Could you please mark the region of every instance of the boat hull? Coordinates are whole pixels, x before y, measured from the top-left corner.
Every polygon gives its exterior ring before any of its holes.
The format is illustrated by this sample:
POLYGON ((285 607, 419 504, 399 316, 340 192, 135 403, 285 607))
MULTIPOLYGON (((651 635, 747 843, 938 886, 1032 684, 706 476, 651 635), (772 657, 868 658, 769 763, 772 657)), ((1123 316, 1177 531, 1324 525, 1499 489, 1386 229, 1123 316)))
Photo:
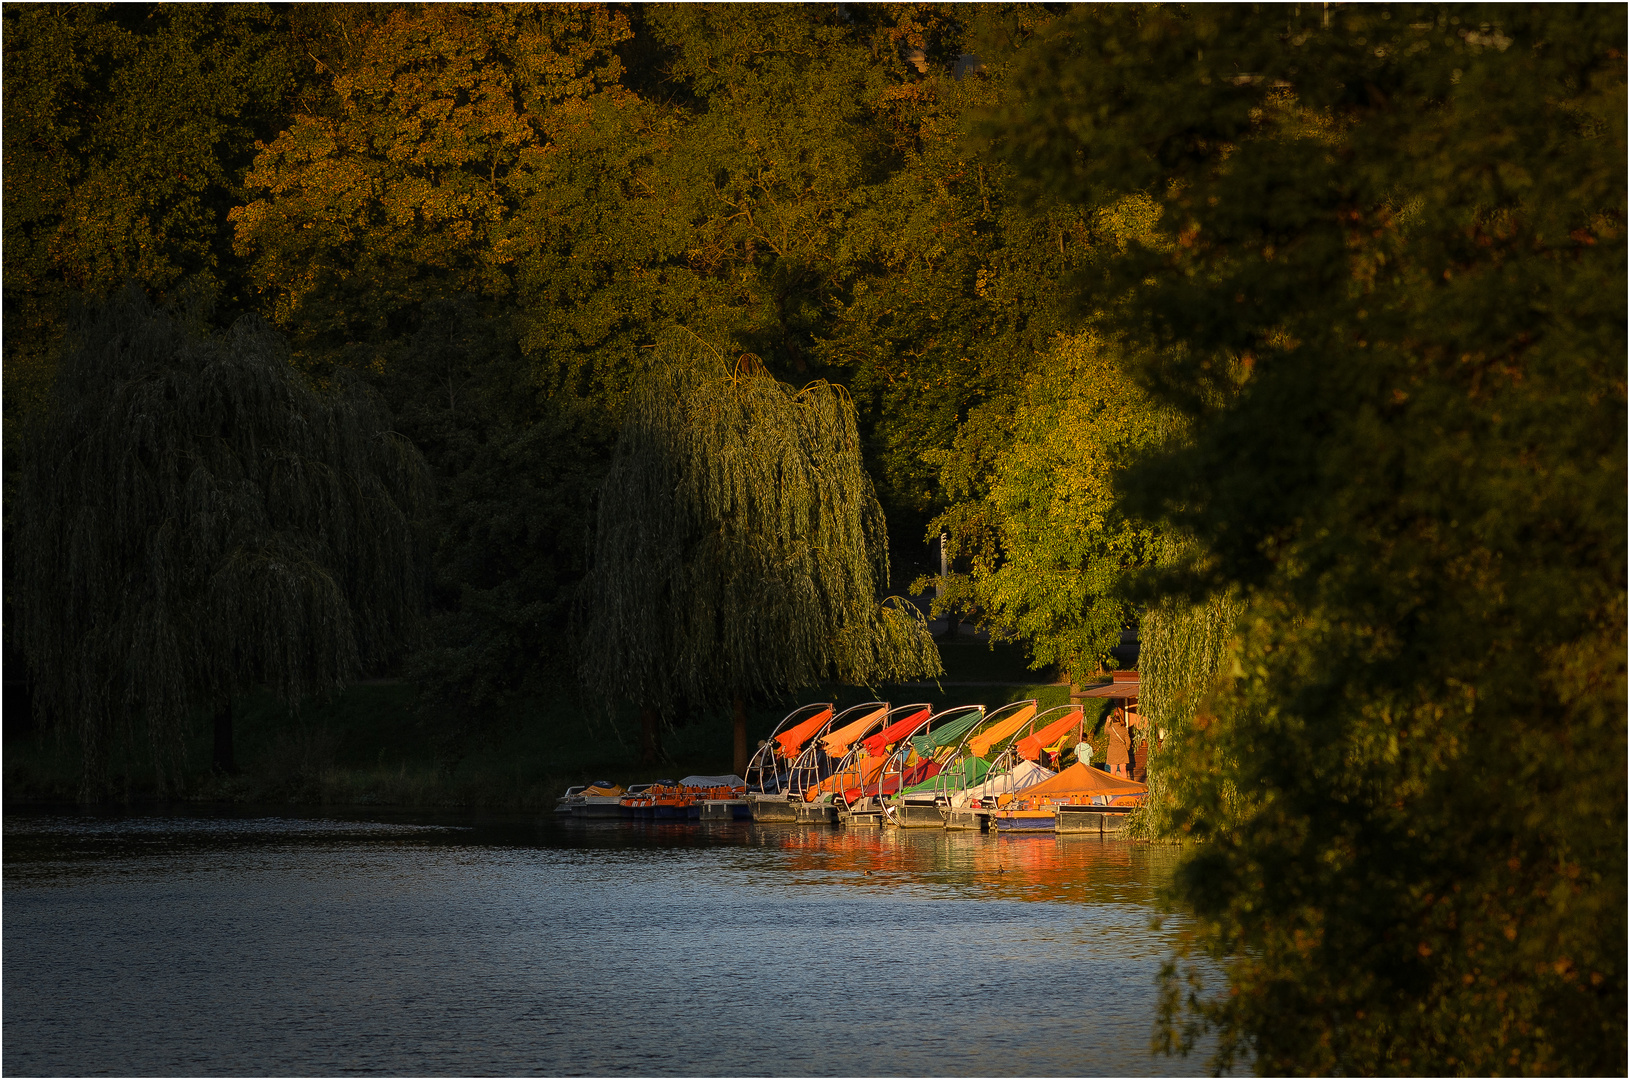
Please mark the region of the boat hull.
POLYGON ((1125 832, 1130 809, 1107 808, 1100 806, 1078 806, 1062 805, 1055 808, 1057 821, 1056 831, 1062 834, 1087 834, 1110 835, 1125 832))
POLYGON ((620 797, 591 797, 572 806, 572 817, 577 818, 618 818, 624 816, 624 809, 620 804, 620 797))
POLYGON ((746 800, 749 810, 749 817, 756 823, 797 823, 796 805, 783 795, 772 795, 750 794, 746 800))
POLYGON ((944 828, 946 821, 945 816, 938 805, 933 803, 918 803, 906 802, 897 806, 893 821, 901 828, 944 828))
POLYGON ((700 803, 700 820, 708 821, 752 820, 752 811, 749 802, 744 799, 732 799, 730 800, 705 800, 700 803))
POLYGON ((800 824, 813 825, 819 825, 838 824, 838 809, 830 803, 802 803, 795 805, 794 809, 796 821, 800 824))
POLYGON ((1034 833, 1053 832, 1056 828, 1056 818, 1053 808, 1031 810, 996 810, 991 813, 990 827, 999 833, 1034 833))

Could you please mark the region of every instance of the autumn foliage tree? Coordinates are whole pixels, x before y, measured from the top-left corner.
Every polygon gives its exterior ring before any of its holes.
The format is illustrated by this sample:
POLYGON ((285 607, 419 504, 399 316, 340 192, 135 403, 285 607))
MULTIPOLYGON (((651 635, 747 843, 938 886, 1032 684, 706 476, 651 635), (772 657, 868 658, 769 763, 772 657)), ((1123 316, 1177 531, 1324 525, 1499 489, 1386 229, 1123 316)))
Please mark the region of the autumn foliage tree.
POLYGON ((1124 586, 1129 577, 1154 562, 1161 534, 1150 522, 1129 518, 1114 498, 1117 478, 1136 458, 1176 432, 1175 419, 1121 372, 1117 348, 1091 331, 1056 341, 1007 416, 974 414, 942 457, 945 483, 955 502, 933 525, 948 531, 951 553, 968 568, 947 578, 935 610, 976 612, 995 637, 1024 641, 1035 666, 1057 666, 1074 684, 1114 663, 1109 654, 1138 613, 1124 586))
POLYGON ((552 181, 555 128, 588 122, 586 100, 615 86, 621 67, 612 49, 628 35, 625 17, 597 5, 429 5, 422 8, 307 9, 295 25, 318 50, 320 71, 329 76, 288 129, 264 147, 244 181, 259 196, 233 212, 237 248, 267 292, 273 319, 332 351, 350 342, 377 343, 403 331, 414 308, 426 300, 467 294, 490 299, 511 295, 517 255, 536 239, 516 233, 516 212, 552 181))

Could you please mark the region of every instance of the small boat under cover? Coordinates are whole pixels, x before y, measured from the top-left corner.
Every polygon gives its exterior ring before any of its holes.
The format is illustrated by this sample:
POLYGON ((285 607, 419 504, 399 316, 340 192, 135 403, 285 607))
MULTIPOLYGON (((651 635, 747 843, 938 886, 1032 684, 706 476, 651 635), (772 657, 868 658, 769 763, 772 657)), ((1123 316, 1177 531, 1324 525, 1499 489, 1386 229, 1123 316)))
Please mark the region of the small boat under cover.
POLYGON ((1056 827, 1056 806, 1063 805, 1101 807, 1104 812, 1126 812, 1141 804, 1147 797, 1148 785, 1117 777, 1083 762, 1078 762, 1049 779, 1016 794, 997 796, 998 808, 991 812, 991 825, 999 831, 1054 831, 1056 827))

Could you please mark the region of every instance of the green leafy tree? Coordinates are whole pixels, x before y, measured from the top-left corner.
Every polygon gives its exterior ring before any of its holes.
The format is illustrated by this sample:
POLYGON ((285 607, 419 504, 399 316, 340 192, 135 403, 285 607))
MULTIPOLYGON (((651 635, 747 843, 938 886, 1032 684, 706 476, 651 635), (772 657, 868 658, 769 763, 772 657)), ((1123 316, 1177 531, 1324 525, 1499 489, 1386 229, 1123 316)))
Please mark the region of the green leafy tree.
POLYGON ((817 374, 844 382, 855 393, 868 464, 895 533, 895 555, 917 562, 922 528, 944 501, 932 453, 946 445, 970 409, 992 397, 1007 399, 1060 326, 1055 280, 1082 256, 1078 215, 1069 208, 1034 211, 1008 198, 1002 166, 968 141, 968 118, 1002 97, 1011 61, 1052 16, 1038 5, 832 8, 656 7, 637 23, 662 51, 664 79, 649 91, 674 95, 681 122, 652 172, 691 225, 684 266, 698 287, 696 307, 684 324, 761 356, 771 371, 794 380, 817 374), (977 76, 958 64, 976 52, 983 63, 977 76))
POLYGON ((824 679, 867 684, 941 674, 938 653, 917 610, 897 600, 878 602, 887 575, 886 523, 861 460, 853 405, 839 388, 819 381, 795 392, 745 355, 732 371, 719 354, 684 330, 665 334, 653 370, 632 403, 598 502, 592 565, 582 592, 581 678, 590 691, 606 700, 629 699, 645 709, 646 756, 654 755, 655 717, 683 702, 694 708, 732 701, 735 707, 735 763, 738 774, 746 767, 745 698, 780 693, 824 679))
POLYGON ((1170 417, 1119 371, 1117 351, 1092 331, 1059 340, 1039 365, 1007 423, 975 414, 958 438, 984 447, 994 441, 984 425, 1000 423, 1001 437, 987 470, 970 468, 979 452, 962 446, 945 455, 950 490, 964 498, 933 523, 949 532, 954 556, 967 560, 968 572, 950 578, 935 610, 976 611, 997 637, 1024 640, 1036 666, 1059 666, 1073 684, 1113 663, 1109 655, 1136 614, 1122 586, 1131 573, 1151 564, 1159 533, 1144 522, 1128 519, 1115 500, 1115 479, 1134 456, 1159 444, 1173 426, 1170 417))
POLYGON ((1074 13, 1029 70, 998 134, 1015 165, 1042 187, 1081 203, 1142 189, 1160 204, 1163 243, 1139 244, 1078 286, 1128 344, 1132 371, 1192 424, 1192 440, 1136 468, 1126 483, 1129 507, 1195 539, 1193 554, 1164 578, 1175 596, 1236 595, 1245 606, 1215 689, 1174 751, 1174 829, 1201 840, 1178 875, 1178 893, 1197 919, 1187 948, 1218 959, 1230 985, 1222 994, 1185 982, 1179 962, 1167 982, 1165 1046, 1183 1048, 1201 1028, 1217 1033, 1218 1068, 1246 1062, 1264 1073, 1619 1073, 1625 1070, 1625 91, 1625 28, 1620 11, 1600 7, 1306 6, 1295 8, 1104 9, 1074 13))
POLYGON ((312 694, 325 694, 396 655, 416 632, 423 592, 422 553, 416 520, 426 492, 422 461, 362 387, 320 395, 289 365, 285 342, 256 317, 246 317, 220 338, 206 334, 197 313, 154 309, 134 287, 93 311, 60 364, 50 413, 29 456, 19 531, 19 629, 40 709, 83 748, 85 799, 104 795, 110 749, 145 729, 164 784, 174 782, 186 726, 200 712, 215 713, 216 765, 230 771, 232 699, 263 685, 293 706, 312 694))

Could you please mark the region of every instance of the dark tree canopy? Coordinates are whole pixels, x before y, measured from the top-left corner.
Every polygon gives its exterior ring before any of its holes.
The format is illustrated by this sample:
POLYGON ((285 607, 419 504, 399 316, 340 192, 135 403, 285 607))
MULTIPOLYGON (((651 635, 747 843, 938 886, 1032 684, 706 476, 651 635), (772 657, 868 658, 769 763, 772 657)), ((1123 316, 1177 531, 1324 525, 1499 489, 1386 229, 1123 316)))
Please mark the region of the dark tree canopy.
POLYGON ((86 795, 99 794, 112 741, 145 727, 161 763, 175 751, 191 717, 262 684, 290 703, 337 689, 412 640, 422 602, 423 554, 416 520, 428 492, 423 462, 411 445, 394 433, 372 394, 355 385, 321 394, 289 366, 284 339, 256 317, 241 318, 224 336, 210 336, 176 309, 155 309, 132 288, 92 312, 60 363, 50 413, 32 441, 19 534, 20 634, 41 709, 80 741, 84 751, 86 795))
POLYGON ((1167 591, 1215 601, 1167 636, 1221 677, 1207 698, 1161 711, 1194 715, 1169 746, 1169 827, 1198 844, 1179 875, 1180 895, 1198 919, 1191 944, 1222 963, 1230 985, 1214 995, 1167 983, 1172 1039, 1187 1020, 1218 1033, 1220 1060, 1274 1073, 1623 1073, 1626 1059, 1625 28, 1622 8, 1381 5, 1079 9, 1024 78, 1006 121, 992 128, 1020 167, 1054 196, 1084 202, 1139 188, 1159 201, 1161 233, 1081 281, 1080 298, 1127 347, 1132 374, 1192 423, 1192 436, 1128 473, 1125 506, 1195 540, 1167 591), (1244 611, 1220 651, 1207 617, 1239 601, 1244 611))
POLYGON ((583 591, 582 679, 598 694, 668 710, 681 700, 700 706, 740 696, 770 695, 829 679, 861 685, 940 674, 937 651, 916 609, 896 601, 879 602, 888 574, 885 520, 861 461, 854 406, 841 389, 819 380, 798 391, 773 379, 752 356, 730 368, 718 353, 685 330, 664 335, 650 376, 635 393, 598 503, 592 567, 583 591))

